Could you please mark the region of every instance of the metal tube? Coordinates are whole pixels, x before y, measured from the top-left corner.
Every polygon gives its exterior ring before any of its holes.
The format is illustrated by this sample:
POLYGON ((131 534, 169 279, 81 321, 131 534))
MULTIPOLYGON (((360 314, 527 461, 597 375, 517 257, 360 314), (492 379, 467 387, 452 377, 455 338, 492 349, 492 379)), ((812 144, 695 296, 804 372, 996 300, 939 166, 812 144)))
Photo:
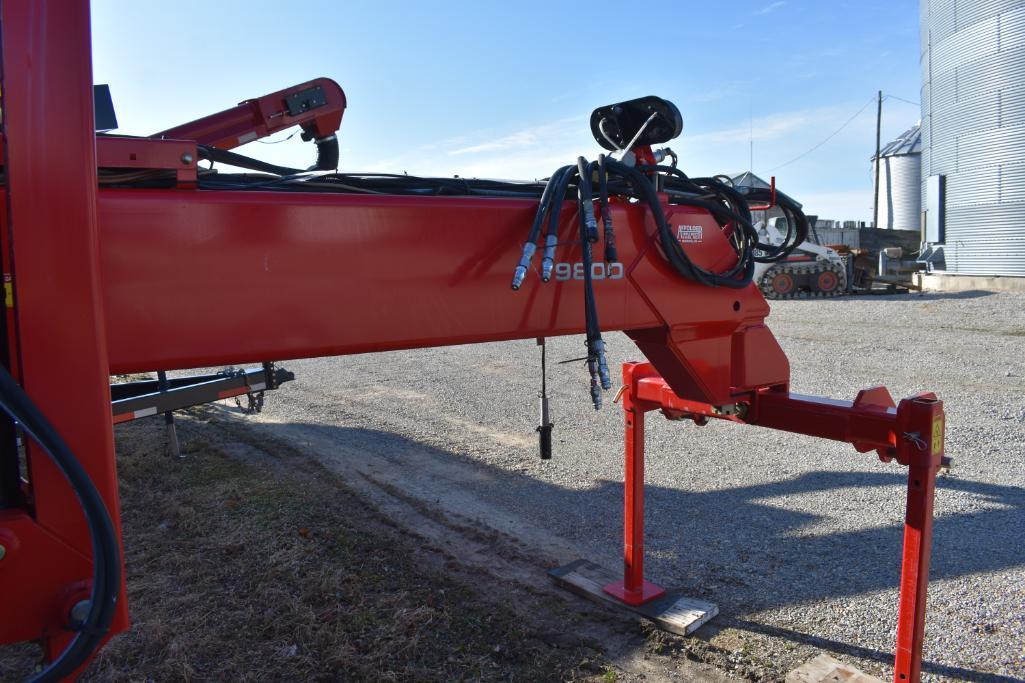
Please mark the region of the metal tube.
POLYGON ((930 563, 935 485, 937 472, 943 460, 945 421, 941 402, 928 399, 917 399, 912 402, 913 417, 909 428, 916 436, 919 446, 915 460, 909 466, 900 591, 894 674, 894 683, 906 683, 920 680, 924 636, 928 581, 930 563))
POLYGON ((624 441, 625 470, 624 475, 624 579, 605 586, 603 590, 629 605, 637 606, 654 600, 665 594, 664 589, 644 580, 643 560, 644 556, 644 434, 645 412, 656 407, 654 404, 634 402, 635 392, 638 381, 646 370, 641 370, 641 375, 635 377, 634 372, 640 368, 648 368, 635 364, 625 364, 623 369, 624 387, 621 396, 624 413, 625 434, 624 441))
POLYGON ((630 410, 625 412, 625 470, 624 493, 624 588, 630 593, 640 593, 643 585, 644 527, 644 428, 645 416, 643 411, 630 410))
MULTIPOLYGON (((176 429, 173 412, 168 410, 164 415, 169 447, 172 455, 177 458, 182 458, 179 441, 176 433, 176 429)), ((166 393, 169 389, 169 383, 165 371, 158 371, 158 385, 160 393, 166 393)))
POLYGON ((874 174, 873 228, 878 228, 879 200, 880 168, 881 138, 881 119, 883 94, 880 89, 877 96, 876 146, 874 174))

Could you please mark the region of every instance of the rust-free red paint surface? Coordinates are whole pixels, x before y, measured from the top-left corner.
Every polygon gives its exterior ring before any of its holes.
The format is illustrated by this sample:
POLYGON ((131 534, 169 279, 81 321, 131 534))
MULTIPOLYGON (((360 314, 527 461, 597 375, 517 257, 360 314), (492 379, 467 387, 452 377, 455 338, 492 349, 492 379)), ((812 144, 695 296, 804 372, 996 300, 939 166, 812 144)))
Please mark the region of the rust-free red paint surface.
MULTIPOLYGON (((96 210, 97 185, 88 1, 49 2, 6 0, 0 6, 3 35, 3 122, 6 140, 6 202, 3 208, 3 244, 11 254, 18 357, 13 360, 25 390, 74 451, 104 499, 116 527, 120 533, 117 479, 114 461, 106 339, 101 303, 96 210)), ((7 510, 0 526, 18 537, 20 548, 11 561, 0 562, 0 583, 4 592, 0 629, 0 642, 45 637, 51 655, 66 642, 67 605, 78 585, 91 580, 91 542, 77 499, 56 467, 30 443, 27 450, 31 478, 32 516, 7 510), (8 592, 16 592, 17 613, 8 612, 8 592)), ((123 600, 111 630, 112 634, 127 627, 127 611, 123 600)))
MULTIPOLYGON (((536 269, 517 293, 508 286, 537 203, 529 200, 252 192, 105 190, 99 193, 100 252, 111 368, 115 372, 229 364, 582 333, 584 326, 581 280, 540 282, 536 269)), ((761 332, 759 377, 763 383, 787 383, 789 370, 784 356, 762 322, 769 308, 755 286, 739 290, 701 287, 673 273, 658 251, 646 209, 618 204, 614 208, 622 277, 595 281, 596 295, 602 329, 634 331, 665 351, 654 361, 680 392, 701 401, 722 402, 729 398, 731 386, 745 386, 746 373, 731 367, 734 338, 755 329, 761 332)), ((686 246, 693 259, 701 265, 723 267, 735 256, 715 222, 702 210, 676 208, 673 222, 702 225, 704 241, 686 246)), ((575 212, 567 203, 556 261, 574 265, 580 261, 575 212)))

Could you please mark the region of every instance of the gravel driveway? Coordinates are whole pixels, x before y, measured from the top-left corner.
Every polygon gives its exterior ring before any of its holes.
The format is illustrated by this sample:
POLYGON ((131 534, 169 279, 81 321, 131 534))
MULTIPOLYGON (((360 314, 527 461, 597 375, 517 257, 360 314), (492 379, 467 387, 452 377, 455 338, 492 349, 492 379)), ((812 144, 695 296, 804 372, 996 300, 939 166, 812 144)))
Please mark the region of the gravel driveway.
MULTIPOLYGON (((906 470, 839 444, 725 422, 699 427, 652 418, 648 422, 647 572, 654 581, 720 605, 721 615, 697 634, 773 680, 822 650, 887 679, 893 649, 906 470)), ((538 350, 533 340, 283 363, 298 379, 272 395, 254 428, 270 430, 305 447, 319 459, 380 476, 426 503, 523 540, 537 555, 539 582, 545 565, 582 556, 615 568, 621 556, 622 413, 610 401, 600 413, 589 408, 587 371, 579 364, 553 366, 549 380, 556 426, 554 460, 538 461, 535 436, 538 350)), ((954 458, 954 469, 938 486, 925 672, 933 680, 1025 680, 1025 294, 967 292, 774 303, 769 323, 791 360, 793 391, 851 400, 861 387, 885 383, 896 399, 921 390, 935 390, 945 402, 948 418, 947 453, 954 458)), ((571 359, 583 354, 582 338, 550 339, 549 359, 571 359)), ((640 356, 624 335, 608 335, 612 364, 640 356)))

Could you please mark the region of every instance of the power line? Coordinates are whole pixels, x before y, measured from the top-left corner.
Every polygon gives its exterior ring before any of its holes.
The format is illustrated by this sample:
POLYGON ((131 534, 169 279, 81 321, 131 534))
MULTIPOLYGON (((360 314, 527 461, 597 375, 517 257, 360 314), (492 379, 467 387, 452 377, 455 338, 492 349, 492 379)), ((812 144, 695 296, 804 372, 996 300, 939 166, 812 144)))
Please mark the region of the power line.
POLYGON ((820 142, 801 154, 786 162, 771 169, 769 172, 773 172, 779 169, 789 165, 801 159, 815 151, 821 147, 838 134, 859 116, 866 108, 877 100, 877 96, 873 96, 856 112, 832 133, 820 142))
POLYGON ((908 100, 895 95, 890 94, 886 94, 883 99, 894 99, 916 107, 921 106, 920 103, 908 100))

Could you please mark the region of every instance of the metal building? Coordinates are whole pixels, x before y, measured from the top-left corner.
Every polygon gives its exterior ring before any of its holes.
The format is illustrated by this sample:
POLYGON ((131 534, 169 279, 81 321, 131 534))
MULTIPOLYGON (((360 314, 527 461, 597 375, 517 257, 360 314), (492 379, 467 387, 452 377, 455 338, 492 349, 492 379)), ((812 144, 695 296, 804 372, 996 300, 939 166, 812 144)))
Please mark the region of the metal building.
MULTIPOLYGON (((879 195, 877 199, 879 228, 888 229, 919 231, 921 218, 921 140, 920 125, 916 124, 880 150, 879 173, 879 195)), ((875 162, 874 154, 871 161, 875 162)))
POLYGON ((925 211, 926 242, 943 245, 942 259, 935 266, 952 274, 1025 276, 1025 0, 921 0, 922 138, 922 204, 925 211))

